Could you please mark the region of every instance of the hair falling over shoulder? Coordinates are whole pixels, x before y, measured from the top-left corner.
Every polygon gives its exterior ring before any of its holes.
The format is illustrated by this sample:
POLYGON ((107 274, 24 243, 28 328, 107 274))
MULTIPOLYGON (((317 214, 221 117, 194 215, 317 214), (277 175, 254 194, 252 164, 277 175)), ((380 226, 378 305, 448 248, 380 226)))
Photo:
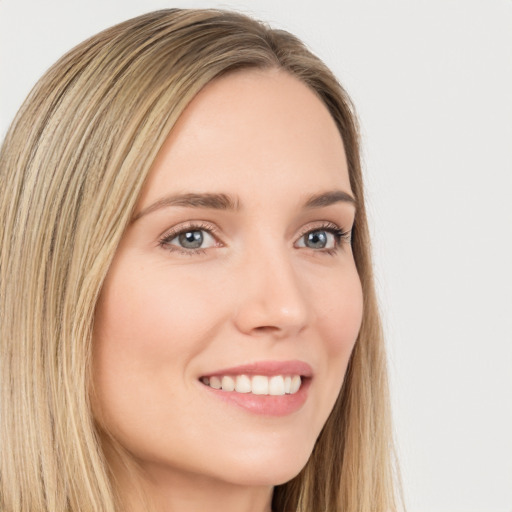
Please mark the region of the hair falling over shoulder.
POLYGON ((96 303, 107 271, 156 154, 187 104, 210 81, 231 71, 247 68, 278 68, 287 71, 312 89, 329 109, 344 142, 352 189, 358 203, 352 245, 364 296, 364 320, 339 397, 306 466, 293 480, 275 488, 273 500, 274 512, 391 512, 399 509, 396 468, 393 452, 385 352, 373 280, 369 237, 364 202, 356 118, 350 99, 328 68, 295 37, 237 13, 215 10, 187 10, 171 9, 146 14, 113 27, 85 41, 60 59, 39 81, 23 105, 6 136, 0 155, 0 296, 1 388, 0 449, 0 509, 4 512, 119 512, 119 500, 91 411, 91 338, 96 303))

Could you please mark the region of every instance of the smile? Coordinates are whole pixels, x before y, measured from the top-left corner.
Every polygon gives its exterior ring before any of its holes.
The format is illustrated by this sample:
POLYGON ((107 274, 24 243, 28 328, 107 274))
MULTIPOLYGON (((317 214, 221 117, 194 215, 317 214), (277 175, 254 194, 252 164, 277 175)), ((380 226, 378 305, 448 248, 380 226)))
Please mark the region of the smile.
POLYGON ((287 361, 260 361, 228 368, 218 369, 203 374, 198 380, 207 396, 257 415, 270 416, 276 417, 289 415, 300 410, 307 400, 308 394, 313 378, 313 368, 306 362, 295 360, 287 361))
POLYGON ((287 394, 294 394, 298 392, 302 383, 300 375, 276 375, 272 376, 256 375, 251 376, 242 374, 241 375, 231 376, 229 375, 204 377, 200 379, 202 383, 214 389, 247 394, 262 395, 281 396, 287 394))

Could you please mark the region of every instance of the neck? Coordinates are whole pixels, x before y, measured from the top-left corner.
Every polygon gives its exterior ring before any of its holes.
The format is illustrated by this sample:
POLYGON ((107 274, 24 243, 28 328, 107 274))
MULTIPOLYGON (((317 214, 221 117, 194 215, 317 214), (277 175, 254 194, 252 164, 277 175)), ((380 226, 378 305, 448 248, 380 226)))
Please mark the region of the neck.
POLYGON ((113 474, 117 492, 121 502, 121 509, 125 512, 195 512, 199 511, 204 512, 271 512, 271 505, 273 488, 269 486, 262 486, 235 484, 223 481, 219 479, 185 471, 178 471, 157 465, 143 466, 133 462, 118 460, 114 462, 110 457, 110 466, 113 474))
POLYGON ((204 477, 180 474, 165 477, 158 481, 154 480, 147 482, 145 494, 152 497, 155 512, 218 512, 271 512, 272 487, 265 487, 243 486, 228 484, 204 477))

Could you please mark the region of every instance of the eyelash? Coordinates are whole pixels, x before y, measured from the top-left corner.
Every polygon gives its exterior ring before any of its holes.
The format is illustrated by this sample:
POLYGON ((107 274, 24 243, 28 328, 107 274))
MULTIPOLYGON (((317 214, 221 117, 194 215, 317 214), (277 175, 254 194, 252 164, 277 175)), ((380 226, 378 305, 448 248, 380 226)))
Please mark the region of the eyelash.
POLYGON ((299 233, 298 240, 301 240, 305 236, 310 233, 318 231, 325 231, 331 233, 335 239, 335 247, 327 249, 321 249, 315 250, 315 252, 330 255, 335 255, 341 247, 342 243, 346 243, 351 244, 352 230, 344 230, 337 225, 331 222, 325 222, 315 227, 307 226, 299 233))
MULTIPOLYGON (((208 248, 189 249, 181 248, 176 245, 171 245, 170 242, 180 235, 188 232, 197 231, 203 231, 207 233, 215 239, 217 239, 216 234, 218 230, 212 225, 200 222, 192 222, 189 224, 183 225, 168 232, 159 240, 158 245, 168 251, 190 256, 201 254, 205 254, 208 248)), ((315 252, 330 255, 335 255, 340 248, 342 243, 351 243, 352 230, 344 230, 332 222, 325 222, 317 226, 304 228, 299 234, 297 240, 301 240, 305 236, 310 233, 317 231, 325 231, 331 233, 335 238, 335 248, 313 250, 315 252)))
POLYGON ((193 231, 204 231, 206 232, 215 239, 217 239, 216 232, 217 234, 217 229, 212 225, 206 223, 196 222, 190 222, 192 223, 182 225, 167 232, 159 241, 158 245, 169 252, 174 252, 185 255, 190 256, 206 253, 206 248, 190 249, 182 248, 176 245, 171 245, 170 242, 177 237, 182 234, 193 231))

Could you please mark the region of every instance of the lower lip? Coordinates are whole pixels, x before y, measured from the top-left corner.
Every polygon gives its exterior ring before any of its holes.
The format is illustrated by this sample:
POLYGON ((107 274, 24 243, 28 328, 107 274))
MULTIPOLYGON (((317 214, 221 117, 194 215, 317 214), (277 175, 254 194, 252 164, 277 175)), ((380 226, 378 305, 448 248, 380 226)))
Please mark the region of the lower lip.
POLYGON ((303 379, 300 389, 295 394, 275 395, 258 395, 250 393, 239 393, 235 391, 224 391, 215 389, 203 384, 204 389, 209 392, 214 396, 230 404, 242 408, 254 414, 266 416, 285 416, 293 413, 299 410, 305 403, 311 379, 303 379))

